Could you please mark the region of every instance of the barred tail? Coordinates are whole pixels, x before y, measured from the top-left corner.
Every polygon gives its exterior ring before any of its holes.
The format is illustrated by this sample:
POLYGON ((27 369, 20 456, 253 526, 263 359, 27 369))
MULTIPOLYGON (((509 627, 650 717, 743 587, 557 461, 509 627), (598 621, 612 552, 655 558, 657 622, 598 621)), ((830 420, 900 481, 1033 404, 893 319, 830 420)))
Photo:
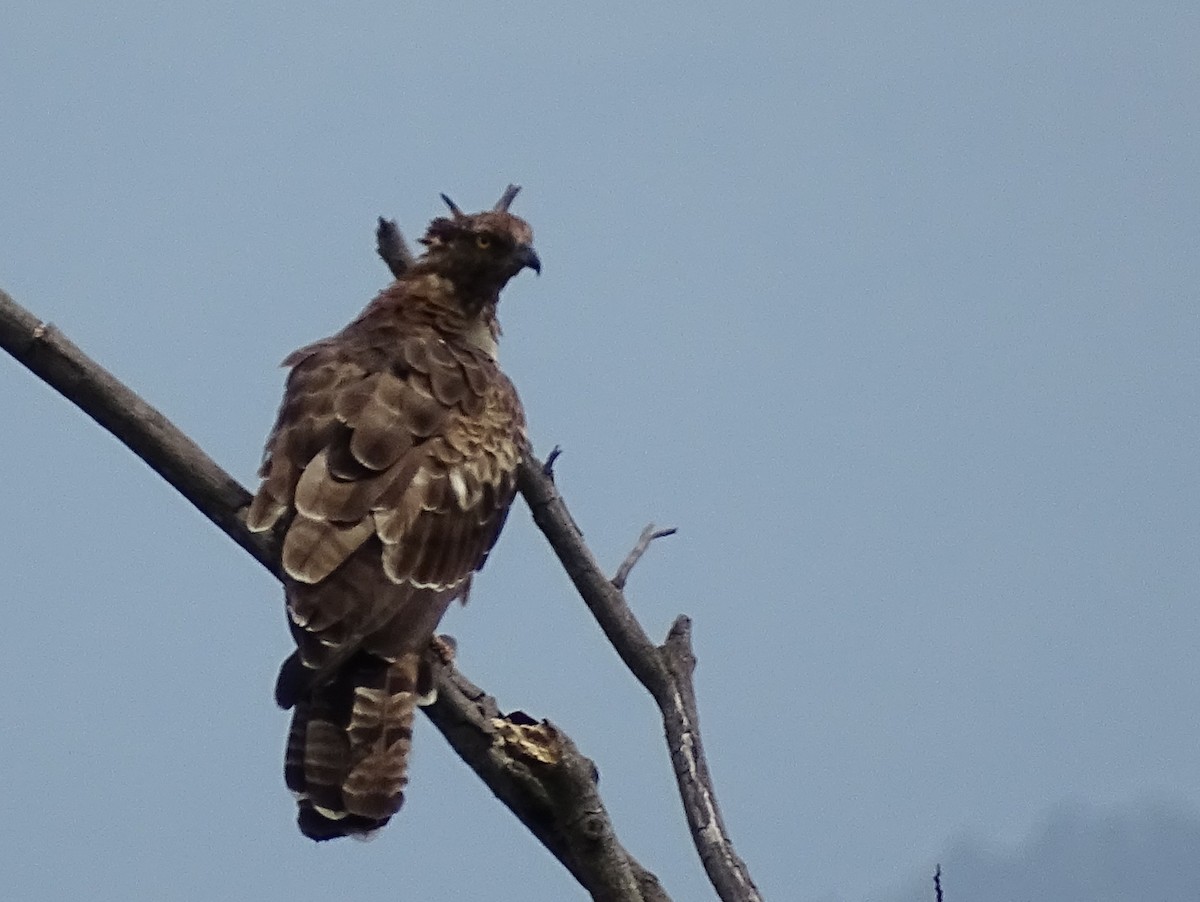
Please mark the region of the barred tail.
POLYGON ((331 683, 311 688, 303 698, 297 699, 287 745, 284 768, 286 785, 297 795, 299 807, 298 821, 302 834, 318 841, 348 835, 367 834, 383 826, 402 807, 413 724, 423 666, 419 655, 410 652, 392 664, 362 652, 344 666, 331 683))

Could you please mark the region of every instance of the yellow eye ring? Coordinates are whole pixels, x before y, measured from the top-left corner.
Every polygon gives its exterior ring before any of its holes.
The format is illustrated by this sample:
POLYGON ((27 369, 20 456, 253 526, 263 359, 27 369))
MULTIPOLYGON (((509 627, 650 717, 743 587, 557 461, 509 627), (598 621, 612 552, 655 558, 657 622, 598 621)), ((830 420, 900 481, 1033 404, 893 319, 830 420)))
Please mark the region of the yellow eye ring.
POLYGON ((476 237, 476 244, 481 249, 488 249, 492 243, 492 239, 489 235, 481 234, 476 237))

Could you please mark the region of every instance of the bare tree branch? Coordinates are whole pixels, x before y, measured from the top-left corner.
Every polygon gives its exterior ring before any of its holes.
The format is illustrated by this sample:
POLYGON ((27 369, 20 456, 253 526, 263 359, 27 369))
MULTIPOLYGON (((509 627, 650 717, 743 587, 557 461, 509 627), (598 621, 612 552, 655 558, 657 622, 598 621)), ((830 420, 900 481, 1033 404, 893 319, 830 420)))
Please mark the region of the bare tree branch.
MULTIPOLYGON (((604 902, 670 902, 655 878, 620 845, 597 791, 594 764, 578 752, 571 740, 546 721, 542 726, 553 739, 553 755, 531 767, 528 746, 498 740, 499 732, 527 726, 527 716, 501 717, 494 699, 449 665, 440 670, 437 701, 424 710, 456 751, 496 795, 597 900, 604 902)), ((251 495, 161 414, 88 357, 54 327, 42 322, 0 290, 0 346, 116 437, 275 576, 280 577, 278 541, 272 535, 250 533, 242 520, 251 495)))
MULTIPOLYGON (((715 791, 702 746, 692 674, 696 661, 691 643, 691 620, 683 615, 674 622, 663 646, 655 646, 632 612, 616 579, 607 579, 591 553, 545 466, 532 456, 521 463, 517 482, 536 522, 548 540, 574 585, 623 661, 652 695, 661 711, 669 749, 692 839, 710 880, 723 902, 761 902, 761 897, 743 860, 736 854, 717 805, 715 791)), ((623 565, 617 575, 623 584, 629 570, 623 565)))
POLYGON ((0 290, 0 346, 120 440, 219 527, 278 578, 278 553, 270 537, 249 532, 237 513, 250 502, 250 494, 220 467, 195 443, 146 402, 92 360, 51 325, 42 322, 0 290))

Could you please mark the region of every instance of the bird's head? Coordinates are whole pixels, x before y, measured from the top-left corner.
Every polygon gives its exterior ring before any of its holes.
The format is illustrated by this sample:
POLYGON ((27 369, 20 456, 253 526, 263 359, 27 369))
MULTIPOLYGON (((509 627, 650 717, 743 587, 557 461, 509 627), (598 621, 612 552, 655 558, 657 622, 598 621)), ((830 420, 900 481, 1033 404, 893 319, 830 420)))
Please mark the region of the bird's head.
POLYGON ((443 193, 442 198, 451 210, 451 216, 434 219, 421 239, 426 248, 424 258, 431 269, 455 283, 459 290, 472 294, 495 294, 523 268, 528 267, 540 274, 541 263, 532 246, 532 229, 524 220, 508 212, 508 208, 519 190, 519 186, 510 185, 492 210, 466 215, 443 193))

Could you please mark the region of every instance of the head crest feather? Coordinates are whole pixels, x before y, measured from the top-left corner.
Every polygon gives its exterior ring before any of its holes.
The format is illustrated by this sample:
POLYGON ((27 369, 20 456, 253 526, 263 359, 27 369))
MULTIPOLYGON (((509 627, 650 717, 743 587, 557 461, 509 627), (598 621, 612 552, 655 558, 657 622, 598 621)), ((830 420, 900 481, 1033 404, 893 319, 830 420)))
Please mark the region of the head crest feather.
MULTIPOLYGON (((493 208, 493 211, 502 212, 507 212, 511 204, 522 188, 518 185, 509 184, 493 208)), ((459 221, 467 218, 463 211, 443 192, 440 197, 450 210, 455 221, 459 221)))
POLYGON ((465 219, 466 217, 462 210, 444 193, 440 194, 440 196, 443 201, 449 208, 455 220, 457 221, 465 219))
POLYGON ((511 204, 521 189, 520 185, 509 184, 502 195, 493 208, 494 211, 507 212, 511 204))

